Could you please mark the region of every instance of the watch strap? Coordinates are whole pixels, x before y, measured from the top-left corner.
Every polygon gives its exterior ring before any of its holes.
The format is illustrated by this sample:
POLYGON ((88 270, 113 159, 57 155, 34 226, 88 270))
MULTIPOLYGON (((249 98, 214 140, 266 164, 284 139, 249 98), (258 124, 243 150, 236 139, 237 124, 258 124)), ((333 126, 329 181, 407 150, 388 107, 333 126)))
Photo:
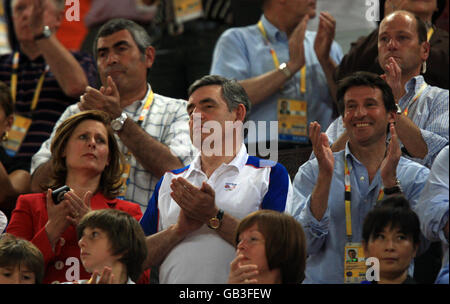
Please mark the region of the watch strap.
POLYGON ((49 26, 44 26, 42 33, 35 36, 34 39, 34 40, 38 40, 46 38, 49 38, 51 35, 52 34, 50 29, 49 26))
POLYGON ((397 178, 396 183, 396 185, 392 187, 388 188, 384 188, 384 190, 383 190, 386 195, 391 195, 393 194, 402 193, 402 189, 400 183, 400 182, 397 178))
POLYGON ((219 209, 218 213, 214 217, 209 220, 207 226, 212 229, 215 230, 219 228, 224 214, 224 210, 220 209, 219 209))

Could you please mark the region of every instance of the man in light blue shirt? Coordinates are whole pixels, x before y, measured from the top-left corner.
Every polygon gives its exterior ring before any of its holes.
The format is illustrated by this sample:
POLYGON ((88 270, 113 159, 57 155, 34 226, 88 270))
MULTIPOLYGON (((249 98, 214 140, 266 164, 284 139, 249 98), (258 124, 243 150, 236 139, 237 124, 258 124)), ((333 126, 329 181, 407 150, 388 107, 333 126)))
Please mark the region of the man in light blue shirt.
MULTIPOLYGON (((277 134, 270 134, 270 126, 269 121, 276 121, 280 120, 278 115, 280 106, 279 99, 306 101, 306 108, 307 120, 300 126, 290 128, 291 134, 295 134, 299 129, 303 130, 304 135, 281 135, 279 139, 285 142, 304 143, 308 142, 306 131, 308 123, 312 121, 318 121, 322 126, 327 127, 337 115, 334 102, 328 88, 327 78, 322 69, 323 64, 338 64, 343 56, 340 46, 330 38, 330 43, 322 44, 322 37, 334 32, 335 22, 332 16, 327 13, 321 13, 318 32, 306 31, 308 19, 315 16, 315 1, 304 0, 290 1, 280 1, 266 0, 263 4, 263 13, 259 23, 251 26, 230 29, 223 33, 216 45, 213 57, 213 61, 210 73, 236 79, 242 84, 249 96, 253 106, 249 120, 254 122, 261 121, 266 122, 265 128, 259 128, 256 135, 249 130, 248 143, 267 141, 273 142, 279 140, 277 134)), ((293 116, 293 106, 290 110, 293 116)))
POLYGON ((354 243, 361 242, 363 221, 366 215, 380 198, 381 190, 384 196, 394 194, 403 193, 413 207, 417 204, 419 196, 428 176, 429 171, 426 167, 402 157, 395 127, 396 118, 395 114, 396 108, 391 88, 375 74, 364 72, 357 72, 340 83, 337 93, 338 107, 347 130, 349 139, 344 150, 332 153, 326 135, 320 131, 321 126, 316 122, 310 124, 310 137, 316 157, 301 166, 293 181, 294 193, 292 201, 286 205, 286 211, 295 217, 304 227, 307 239, 307 252, 308 256, 305 283, 344 283, 345 246, 347 241, 354 243), (349 167, 350 202, 350 216, 346 215, 345 188, 345 162, 349 167), (391 134, 390 144, 386 147, 387 125, 391 134), (346 221, 350 219, 351 233, 346 229, 346 221))
MULTIPOLYGON (((448 142, 449 138, 449 91, 436 87, 428 85, 420 74, 424 69, 429 52, 429 44, 426 40, 427 34, 425 24, 409 12, 403 11, 398 11, 385 17, 380 25, 378 49, 380 65, 386 73, 380 77, 384 77, 392 89, 398 106, 398 119, 396 127, 401 142, 403 146, 402 150, 404 156, 430 168, 435 157, 448 142), (402 35, 406 35, 407 39, 402 40, 402 35)), ((346 141, 345 129, 342 123, 342 118, 338 118, 330 126, 326 132, 329 140, 333 143, 332 150, 337 151, 343 149, 346 141)))
POLYGON ((441 241, 443 250, 442 266, 448 265, 449 259, 449 243, 448 239, 449 235, 449 146, 445 146, 441 151, 436 158, 431 169, 429 177, 423 190, 418 204, 415 210, 419 217, 421 225, 421 229, 426 238, 432 241, 441 241))

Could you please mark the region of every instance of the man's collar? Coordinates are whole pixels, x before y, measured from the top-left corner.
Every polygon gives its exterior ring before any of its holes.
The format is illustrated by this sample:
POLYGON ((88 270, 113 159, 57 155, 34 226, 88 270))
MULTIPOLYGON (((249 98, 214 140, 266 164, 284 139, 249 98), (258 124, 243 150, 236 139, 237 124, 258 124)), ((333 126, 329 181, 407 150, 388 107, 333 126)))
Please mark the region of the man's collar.
POLYGON ((355 161, 360 164, 362 164, 360 160, 358 160, 356 156, 352 153, 349 147, 349 141, 347 141, 345 148, 345 159, 349 160, 349 162, 352 166, 353 162, 354 161, 355 161))
POLYGON ((410 80, 409 79, 405 85, 405 91, 408 92, 412 90, 413 88, 414 92, 417 92, 419 90, 423 83, 426 83, 422 75, 418 75, 414 77, 413 76, 410 80))
POLYGON ((287 35, 276 27, 266 18, 264 14, 263 14, 260 19, 263 25, 266 32, 268 38, 270 42, 274 42, 282 40, 287 40, 287 35))
MULTIPOLYGON (((240 173, 240 171, 245 165, 247 161, 248 157, 248 155, 246 147, 244 143, 242 143, 240 148, 238 152, 231 162, 227 164, 223 163, 217 168, 219 168, 223 166, 230 167, 232 166, 236 168, 240 173)), ((187 175, 188 177, 193 172, 195 171, 203 173, 201 166, 201 154, 200 151, 191 163, 188 170, 187 175)))
POLYGON ((144 106, 145 102, 150 94, 152 90, 151 91, 151 87, 149 83, 147 83, 147 89, 146 93, 142 99, 134 101, 134 102, 129 105, 125 107, 128 111, 133 112, 144 106))

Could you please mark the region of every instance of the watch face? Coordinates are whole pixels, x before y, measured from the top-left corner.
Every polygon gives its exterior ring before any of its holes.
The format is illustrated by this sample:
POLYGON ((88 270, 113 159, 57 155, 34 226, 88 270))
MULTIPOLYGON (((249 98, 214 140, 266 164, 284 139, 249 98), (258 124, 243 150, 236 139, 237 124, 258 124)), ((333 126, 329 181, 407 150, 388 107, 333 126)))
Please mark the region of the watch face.
POLYGON ((114 131, 117 131, 121 129, 122 128, 122 124, 121 122, 117 120, 113 120, 111 123, 111 126, 114 131))
POLYGON ((44 36, 47 37, 47 38, 51 36, 51 31, 49 27, 47 26, 45 26, 43 33, 44 36))
POLYGON ((217 229, 220 225, 220 221, 219 219, 215 217, 216 218, 213 218, 209 220, 209 224, 210 228, 215 229, 217 229))

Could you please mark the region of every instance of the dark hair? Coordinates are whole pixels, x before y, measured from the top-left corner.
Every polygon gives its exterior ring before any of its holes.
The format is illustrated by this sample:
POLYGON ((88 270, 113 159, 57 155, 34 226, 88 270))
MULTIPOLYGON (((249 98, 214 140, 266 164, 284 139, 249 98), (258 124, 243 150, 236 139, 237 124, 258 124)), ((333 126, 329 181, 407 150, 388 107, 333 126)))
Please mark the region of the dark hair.
POLYGON ((188 96, 192 95, 196 90, 202 87, 212 85, 217 85, 221 86, 222 97, 224 98, 227 103, 227 107, 230 112, 238 107, 239 104, 244 104, 246 111, 246 115, 243 122, 246 122, 250 113, 251 109, 251 103, 249 98, 245 90, 236 80, 232 79, 228 79, 224 77, 216 75, 207 75, 197 80, 189 87, 188 92, 188 96))
POLYGON ((347 90, 353 87, 362 86, 367 86, 373 88, 377 88, 381 90, 385 108, 387 112, 397 111, 396 105, 392 90, 390 87, 379 75, 372 73, 364 71, 358 71, 342 79, 338 82, 337 93, 337 98, 339 114, 343 116, 345 111, 345 107, 344 96, 347 90))
POLYGON ((121 165, 124 161, 113 132, 110 126, 110 118, 107 113, 96 110, 91 110, 78 113, 68 118, 58 126, 51 144, 51 155, 52 171, 51 180, 47 187, 54 189, 61 187, 65 184, 67 175, 67 169, 65 159, 63 156, 68 141, 73 132, 82 121, 89 120, 93 120, 101 122, 105 127, 107 131, 109 154, 109 163, 102 173, 99 186, 99 189, 106 198, 113 199, 120 193, 122 169, 121 165))
POLYGON ((369 242, 370 238, 383 231, 385 227, 390 227, 391 229, 398 228, 403 233, 408 236, 411 236, 415 245, 418 245, 420 241, 420 224, 418 216, 410 207, 408 200, 402 195, 396 195, 394 196, 389 196, 383 200, 379 201, 373 209, 366 215, 363 225, 362 239, 367 243, 369 242))
POLYGON ((257 224, 259 232, 264 236, 266 255, 269 269, 274 269, 279 268, 282 276, 282 283, 287 284, 294 284, 301 283, 305 277, 304 273, 306 265, 306 238, 301 224, 294 219, 291 215, 271 210, 258 210, 248 215, 240 221, 235 234, 235 245, 238 245, 240 234, 255 224, 257 224))
POLYGON ((112 254, 115 255, 123 254, 119 261, 126 266, 128 275, 135 283, 139 278, 143 270, 143 264, 147 255, 147 247, 145 241, 145 236, 141 226, 136 219, 129 214, 123 211, 114 209, 102 209, 88 212, 81 220, 76 229, 79 241, 83 235, 85 228, 97 228, 103 230, 108 236, 111 247, 112 254))
POLYGON ((34 244, 27 240, 20 238, 8 233, 0 234, 0 267, 25 265, 29 270, 35 274, 36 285, 42 283, 44 275, 44 260, 43 255, 39 249, 34 244))
POLYGON ((99 30, 94 41, 93 46, 93 54, 95 59, 97 59, 97 45, 99 37, 104 37, 109 36, 113 34, 122 30, 126 30, 130 33, 134 40, 142 55, 144 56, 146 52, 147 47, 152 46, 152 40, 144 28, 133 21, 126 19, 120 18, 116 18, 110 20, 103 25, 99 30))
POLYGON ((3 83, 5 82, 0 81, 0 105, 3 110, 4 110, 6 118, 7 117, 14 113, 14 104, 12 101, 11 92, 10 94, 10 89, 7 84, 3 83))

